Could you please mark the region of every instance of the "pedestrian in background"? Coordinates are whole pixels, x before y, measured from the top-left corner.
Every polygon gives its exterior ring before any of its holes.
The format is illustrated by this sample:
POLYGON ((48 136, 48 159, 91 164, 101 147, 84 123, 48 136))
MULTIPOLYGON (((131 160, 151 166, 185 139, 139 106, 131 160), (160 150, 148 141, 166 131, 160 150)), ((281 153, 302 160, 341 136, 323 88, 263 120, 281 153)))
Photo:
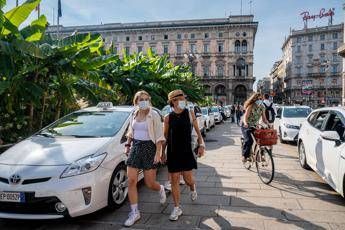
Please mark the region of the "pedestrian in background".
POLYGON ((242 114, 242 110, 243 110, 241 106, 239 105, 241 104, 237 104, 236 107, 235 111, 236 117, 236 122, 238 126, 240 123, 241 118, 242 114))
POLYGON ((156 180, 156 169, 161 160, 162 148, 162 144, 165 140, 163 133, 163 128, 160 115, 152 109, 150 95, 145 91, 138 91, 135 95, 133 101, 135 108, 135 110, 131 117, 129 128, 127 135, 128 140, 125 146, 125 153, 129 155, 127 161, 128 191, 128 195, 131 207, 131 211, 128 218, 124 224, 127 227, 131 226, 141 218, 138 206, 138 195, 137 186, 139 170, 144 170, 144 179, 146 186, 150 189, 158 192, 160 204, 164 204, 166 200, 166 194, 163 185, 160 185, 156 180), (131 142, 134 145, 131 147, 131 142))
POLYGON ((174 90, 168 94, 168 102, 173 108, 172 112, 165 116, 164 123, 164 133, 167 145, 167 162, 168 170, 170 174, 172 194, 174 202, 174 208, 169 218, 172 221, 176 221, 182 213, 182 210, 180 206, 180 176, 182 173, 183 178, 190 190, 190 197, 193 202, 197 199, 197 192, 192 170, 197 168, 197 164, 194 153, 192 149, 192 129, 194 128, 197 133, 198 139, 198 144, 197 153, 199 157, 204 156, 205 146, 204 141, 201 135, 196 118, 194 113, 187 108, 186 96, 182 90, 174 90))

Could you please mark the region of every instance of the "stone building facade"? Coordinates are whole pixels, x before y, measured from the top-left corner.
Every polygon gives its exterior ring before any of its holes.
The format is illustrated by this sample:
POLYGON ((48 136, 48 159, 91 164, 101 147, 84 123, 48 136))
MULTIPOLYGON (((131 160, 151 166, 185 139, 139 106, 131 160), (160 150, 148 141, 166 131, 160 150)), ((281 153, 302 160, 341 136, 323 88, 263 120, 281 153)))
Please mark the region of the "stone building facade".
MULTIPOLYGON (((165 21, 130 23, 116 23, 97 25, 59 27, 59 37, 69 36, 76 31, 79 33, 100 33, 103 37, 106 44, 112 44, 115 51, 122 57, 124 52, 128 54, 143 52, 144 54, 149 48, 159 55, 168 55, 171 61, 177 65, 189 65, 194 73, 201 78, 206 91, 206 96, 211 96, 214 101, 220 104, 232 104, 238 102, 243 102, 253 91, 253 84, 255 80, 253 73, 253 52, 258 22, 254 22, 254 15, 244 15, 240 16, 231 16, 227 18, 187 20, 165 21)), ((48 32, 56 36, 57 30, 57 26, 52 26, 48 28, 48 32)))
POLYGON ((285 100, 285 92, 284 94, 285 85, 284 81, 285 75, 285 71, 282 59, 278 61, 276 61, 273 66, 270 73, 270 83, 271 81, 270 88, 270 94, 272 95, 274 103, 282 104, 285 100))
POLYGON ((271 92, 270 93, 271 83, 271 79, 269 77, 265 77, 263 78, 259 80, 258 79, 257 88, 257 92, 261 93, 262 94, 270 94, 271 92))
POLYGON ((343 24, 320 27, 307 28, 300 30, 292 30, 290 35, 285 41, 282 47, 283 53, 283 64, 285 71, 285 75, 284 79, 286 88, 284 89, 287 103, 301 103, 316 107, 326 105, 341 104, 342 82, 342 61, 337 52, 338 47, 343 43, 343 24))
MULTIPOLYGON (((342 58, 343 64, 342 62, 343 67, 342 76, 342 105, 345 106, 345 41, 343 41, 343 42, 339 48, 338 49, 338 53, 342 58)), ((343 38, 345 38, 345 30, 343 27, 343 38)), ((343 10, 345 13, 345 2, 343 5, 343 10)), ((344 22, 345 24, 345 20, 344 18, 344 22)), ((344 23, 343 26, 344 28, 344 23)))

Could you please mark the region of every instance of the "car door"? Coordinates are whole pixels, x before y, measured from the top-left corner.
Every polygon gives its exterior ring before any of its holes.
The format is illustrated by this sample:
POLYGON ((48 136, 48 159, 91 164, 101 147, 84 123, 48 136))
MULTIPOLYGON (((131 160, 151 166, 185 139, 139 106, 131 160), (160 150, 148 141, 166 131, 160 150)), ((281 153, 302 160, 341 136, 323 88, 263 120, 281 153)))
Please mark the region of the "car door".
POLYGON ((320 162, 320 158, 322 157, 322 148, 321 131, 324 125, 329 112, 328 110, 320 110, 310 124, 310 128, 305 131, 306 133, 306 137, 303 141, 305 145, 305 149, 307 157, 307 161, 310 167, 311 167, 316 171, 320 170, 323 171, 323 166, 320 162))
POLYGON ((322 155, 320 165, 323 164, 323 176, 326 181, 330 185, 335 189, 342 189, 342 184, 340 181, 339 169, 341 158, 341 152, 345 150, 344 137, 344 127, 345 121, 343 115, 336 111, 330 111, 326 124, 323 131, 336 131, 340 136, 342 141, 338 145, 333 141, 327 140, 322 138, 322 155))

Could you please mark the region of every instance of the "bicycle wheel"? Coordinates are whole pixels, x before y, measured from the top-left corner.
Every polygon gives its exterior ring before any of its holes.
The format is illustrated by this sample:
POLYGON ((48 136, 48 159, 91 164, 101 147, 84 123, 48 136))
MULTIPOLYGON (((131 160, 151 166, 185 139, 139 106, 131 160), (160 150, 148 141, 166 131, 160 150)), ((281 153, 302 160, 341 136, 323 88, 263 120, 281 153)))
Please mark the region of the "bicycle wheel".
POLYGON ((257 154, 256 159, 256 166, 259 178, 260 178, 263 183, 268 184, 273 180, 274 176, 274 172, 275 168, 274 167, 274 163, 271 151, 265 147, 266 148, 261 148, 260 152, 257 154))

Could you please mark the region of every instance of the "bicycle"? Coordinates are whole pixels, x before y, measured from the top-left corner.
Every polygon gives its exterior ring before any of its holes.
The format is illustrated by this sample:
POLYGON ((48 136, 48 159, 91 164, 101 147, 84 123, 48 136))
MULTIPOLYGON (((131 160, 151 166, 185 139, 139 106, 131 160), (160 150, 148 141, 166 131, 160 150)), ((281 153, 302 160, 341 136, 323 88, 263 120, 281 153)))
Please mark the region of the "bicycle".
MULTIPOLYGON (((253 139, 253 143, 248 161, 244 162, 243 163, 244 167, 249 170, 254 164, 255 163, 258 175, 260 179, 263 183, 268 184, 272 181, 274 177, 275 169, 274 162, 271 149, 270 148, 269 150, 267 146, 262 146, 258 144, 256 139, 252 131, 251 135, 253 139)), ((243 136, 242 138, 241 136, 241 146, 243 149, 244 140, 243 136)))

